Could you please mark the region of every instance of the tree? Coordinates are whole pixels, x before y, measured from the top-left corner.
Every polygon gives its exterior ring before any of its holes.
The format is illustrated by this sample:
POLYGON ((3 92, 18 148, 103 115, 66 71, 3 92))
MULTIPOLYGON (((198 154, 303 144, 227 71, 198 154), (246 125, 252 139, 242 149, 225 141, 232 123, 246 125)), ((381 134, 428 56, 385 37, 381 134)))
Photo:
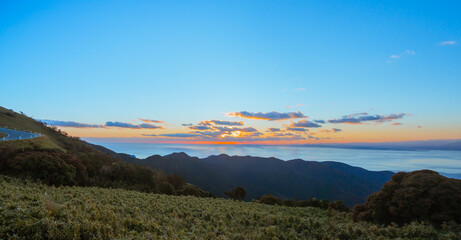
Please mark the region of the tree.
POLYGON ((461 180, 447 178, 431 170, 421 170, 408 173, 400 172, 392 176, 390 181, 385 183, 381 191, 371 194, 367 199, 365 204, 355 206, 352 213, 354 220, 361 220, 372 221, 385 224, 389 224, 393 222, 400 224, 408 223, 414 221, 425 221, 437 224, 450 221, 461 223, 461 184, 461 180))
POLYGON ((244 200, 246 196, 246 190, 243 188, 239 186, 225 193, 228 197, 234 200, 244 200))

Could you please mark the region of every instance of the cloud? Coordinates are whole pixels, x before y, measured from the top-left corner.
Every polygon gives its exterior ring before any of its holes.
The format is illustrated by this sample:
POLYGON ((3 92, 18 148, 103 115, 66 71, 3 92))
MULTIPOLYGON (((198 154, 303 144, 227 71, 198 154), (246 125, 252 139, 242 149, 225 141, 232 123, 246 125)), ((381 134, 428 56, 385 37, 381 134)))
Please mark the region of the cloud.
POLYGON ((210 130, 213 128, 209 126, 200 125, 198 126, 192 126, 188 127, 189 129, 194 130, 210 130))
POLYGON ((203 125, 213 125, 211 124, 218 125, 237 126, 242 126, 245 124, 241 121, 231 121, 213 120, 209 120, 207 121, 202 121, 198 124, 203 125))
POLYGON ((147 123, 164 123, 164 121, 154 120, 139 118, 138 119, 140 120, 147 123))
POLYGON ((63 127, 80 128, 102 128, 105 126, 97 124, 93 124, 81 123, 73 121, 69 121, 51 120, 37 120, 39 121, 47 124, 48 125, 59 127, 63 127))
POLYGON ((344 116, 342 118, 338 119, 332 119, 327 121, 330 123, 335 123, 356 124, 362 124, 365 122, 371 122, 380 123, 394 120, 399 119, 401 119, 409 114, 402 113, 385 115, 368 115, 368 113, 363 112, 365 113, 357 113, 344 116))
POLYGON ((191 123, 187 123, 189 124, 180 124, 183 126, 193 126, 193 124, 191 123))
POLYGON ((418 126, 415 128, 422 128, 422 126, 418 126))
POLYGON ((307 116, 303 115, 300 111, 296 112, 291 112, 281 113, 273 111, 272 112, 264 113, 260 112, 256 113, 244 111, 240 111, 242 112, 232 112, 228 114, 228 116, 233 117, 247 118, 250 119, 263 120, 274 121, 291 119, 302 118, 307 118, 307 116))
POLYGON ((405 53, 408 55, 415 55, 416 54, 415 51, 410 50, 406 50, 405 53))
POLYGON ((157 136, 159 135, 153 134, 142 134, 142 136, 149 136, 150 137, 157 136))
POLYGON ((156 136, 166 137, 170 137, 183 138, 187 138, 200 136, 199 134, 193 133, 172 133, 168 134, 160 134, 156 136))
POLYGON ((452 45, 456 44, 456 41, 442 41, 444 42, 440 42, 439 45, 444 46, 448 45, 452 45))
POLYGON ((160 126, 158 126, 150 124, 145 123, 137 125, 135 124, 120 122, 112 122, 108 121, 110 122, 106 122, 105 126, 108 127, 128 128, 131 129, 164 129, 160 126))
POLYGON ((392 123, 393 127, 394 126, 404 125, 402 123, 392 123))
POLYGON ((307 120, 301 120, 297 122, 293 122, 288 126, 292 127, 296 127, 311 128, 317 128, 322 126, 316 123, 312 122, 311 122, 307 120))
POLYGON ((287 127, 286 130, 288 131, 292 131, 305 132, 310 131, 306 128, 298 127, 287 127))
POLYGON ((331 130, 325 129, 321 129, 320 132, 325 133, 332 133, 341 132, 342 130, 343 129, 333 128, 331 130))
POLYGON ((280 130, 280 128, 268 128, 267 131, 270 132, 279 132, 280 130))
MULTIPOLYGON (((405 56, 414 55, 416 54, 416 52, 412 50, 407 50, 409 49, 405 50, 403 53, 396 55, 398 54, 393 54, 388 57, 392 59, 394 60, 396 60, 400 59, 405 56)), ((386 63, 391 63, 394 61, 388 60, 387 59, 386 63)))
POLYGON ((228 131, 226 132, 232 131, 249 132, 257 132, 257 130, 256 129, 252 127, 240 128, 223 127, 218 127, 220 126, 214 128, 220 131, 228 131))
POLYGON ((315 123, 323 123, 321 124, 327 123, 323 120, 314 120, 315 123))

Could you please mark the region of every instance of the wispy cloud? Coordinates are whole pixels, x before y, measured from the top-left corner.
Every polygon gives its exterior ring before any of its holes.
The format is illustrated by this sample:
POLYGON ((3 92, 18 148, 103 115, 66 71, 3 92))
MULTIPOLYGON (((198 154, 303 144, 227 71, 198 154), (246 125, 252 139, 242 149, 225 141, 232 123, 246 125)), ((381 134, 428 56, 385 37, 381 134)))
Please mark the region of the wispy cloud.
POLYGON ((103 128, 104 126, 99 124, 95 124, 81 123, 73 121, 69 121, 51 120, 37 120, 45 123, 48 125, 59 127, 81 128, 103 128))
POLYGON ((335 123, 356 124, 362 124, 365 122, 370 122, 381 123, 403 118, 403 117, 408 115, 409 114, 401 113, 385 115, 369 115, 368 113, 364 112, 360 113, 350 114, 338 119, 332 119, 327 121, 330 123, 335 123))
POLYGON ((297 122, 291 122, 290 127, 295 127, 312 128, 318 128, 322 126, 316 123, 312 122, 311 122, 307 120, 301 120, 297 122))
POLYGON ((320 132, 323 133, 332 133, 341 132, 342 130, 337 128, 333 128, 329 130, 327 129, 321 129, 320 132))
POLYGON ((268 128, 267 131, 270 132, 278 132, 282 129, 278 128, 268 128))
POLYGON ((407 50, 406 49, 405 54, 410 55, 415 55, 416 54, 415 51, 409 50, 407 50))
POLYGON ((244 124, 243 122, 239 121, 231 121, 213 120, 210 120, 206 121, 202 121, 198 124, 203 125, 219 125, 236 126, 243 126, 244 124))
POLYGON ((163 127, 145 123, 137 125, 135 124, 120 122, 112 122, 108 121, 110 122, 106 122, 105 126, 108 127, 128 128, 131 129, 163 129, 163 127))
POLYGON ((309 131, 309 129, 301 127, 287 127, 286 130, 289 131, 305 132, 309 131))
POLYGON ((200 126, 189 126, 188 128, 192 130, 200 130, 198 131, 207 130, 211 130, 212 128, 213 127, 202 125, 198 125, 200 126))
POLYGON ((417 54, 416 53, 415 51, 411 50, 405 50, 403 53, 399 54, 393 54, 388 57, 392 60, 387 60, 386 63, 391 63, 396 60, 398 60, 406 56, 413 55, 417 54))
POLYGON ((440 42, 439 45, 444 46, 448 45, 452 45, 456 44, 456 41, 442 41, 444 42, 440 42))
MULTIPOLYGON (((165 137, 169 137, 184 138, 188 138, 200 136, 200 134, 192 133, 172 133, 168 134, 159 134, 155 136, 165 137)), ((144 136, 146 136, 145 134, 144 136)))
POLYGON ((306 116, 299 111, 297 112, 289 112, 283 113, 272 111, 273 112, 264 113, 260 112, 254 113, 252 112, 242 111, 240 112, 232 112, 228 114, 226 114, 230 117, 236 117, 252 119, 273 121, 284 120, 300 118, 307 118, 307 116, 306 116))
POLYGON ((394 126, 404 125, 402 123, 392 123, 393 127, 394 126))
POLYGON ((139 118, 138 119, 140 120, 147 123, 164 123, 164 121, 154 120, 139 118))

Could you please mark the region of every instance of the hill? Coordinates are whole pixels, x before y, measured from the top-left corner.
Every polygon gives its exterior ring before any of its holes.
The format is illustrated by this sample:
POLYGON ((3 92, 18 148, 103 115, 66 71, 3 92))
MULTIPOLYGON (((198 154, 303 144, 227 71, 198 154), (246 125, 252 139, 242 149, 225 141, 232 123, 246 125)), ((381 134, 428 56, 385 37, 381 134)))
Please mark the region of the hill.
POLYGON ((0 126, 29 130, 35 132, 41 133, 42 137, 31 139, 0 142, 0 174, 35 179, 51 185, 66 185, 112 187, 151 192, 174 194, 191 194, 199 196, 212 196, 194 186, 186 183, 182 178, 176 175, 168 175, 150 168, 134 165, 123 161, 120 157, 105 153, 74 137, 70 137, 65 133, 55 128, 47 126, 25 115, 0 107, 0 126))
POLYGON ((385 227, 365 222, 353 222, 349 213, 306 207, 288 207, 235 201, 222 199, 200 198, 189 196, 172 196, 117 189, 78 187, 52 187, 0 175, 0 239, 176 239, 396 239, 458 239, 461 233, 459 225, 448 225, 439 229, 429 225, 414 223, 401 227, 393 225, 385 227))
POLYGON ((213 155, 202 159, 195 157, 191 157, 184 153, 174 153, 166 156, 154 155, 145 159, 138 159, 126 154, 118 154, 98 145, 97 148, 108 153, 119 156, 126 161, 140 165, 147 166, 167 172, 181 175, 189 182, 207 191, 213 192, 216 196, 225 197, 224 192, 240 185, 247 190, 247 200, 256 199, 267 193, 285 199, 306 199, 315 198, 331 200, 341 200, 348 206, 363 203, 370 194, 380 189, 384 183, 388 181, 393 174, 389 171, 371 171, 337 162, 325 162, 305 161, 300 159, 285 161, 275 158, 268 158, 244 156, 213 155))

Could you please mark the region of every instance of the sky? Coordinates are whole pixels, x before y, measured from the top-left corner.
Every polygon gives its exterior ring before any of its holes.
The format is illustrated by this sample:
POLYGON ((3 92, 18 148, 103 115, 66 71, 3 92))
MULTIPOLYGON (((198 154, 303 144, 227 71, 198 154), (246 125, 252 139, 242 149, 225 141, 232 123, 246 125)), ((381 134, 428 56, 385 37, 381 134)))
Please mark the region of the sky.
POLYGON ((399 141, 461 138, 461 1, 455 1, 14 1, 2 0, 0 4, 0 106, 22 112, 36 119, 58 127, 74 136, 111 141, 176 143, 265 144, 284 144, 399 141))

